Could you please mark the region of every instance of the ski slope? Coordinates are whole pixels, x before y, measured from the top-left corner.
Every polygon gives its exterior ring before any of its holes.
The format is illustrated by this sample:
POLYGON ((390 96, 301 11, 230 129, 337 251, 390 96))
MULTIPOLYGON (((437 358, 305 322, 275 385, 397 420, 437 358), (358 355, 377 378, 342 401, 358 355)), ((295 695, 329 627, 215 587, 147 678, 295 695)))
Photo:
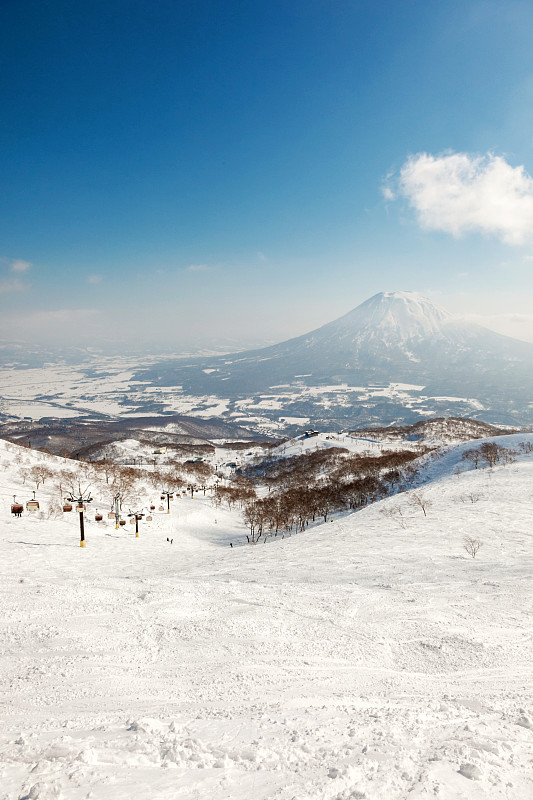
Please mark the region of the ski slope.
MULTIPOLYGON (((448 800, 528 800, 533 794, 532 590, 533 454, 523 453, 515 463, 492 469, 469 469, 461 453, 478 442, 448 449, 439 459, 427 458, 418 489, 429 502, 426 518, 404 493, 294 536, 255 546, 240 546, 245 532, 238 512, 216 508, 202 494, 174 501, 171 514, 156 513, 151 523, 141 522, 139 539, 130 524, 117 532, 113 523, 86 522, 86 549, 80 548, 76 514, 48 520, 45 507, 54 494, 51 480, 39 492, 45 519, 25 512, 19 520, 8 513, 12 494, 26 501, 33 493, 17 479, 16 448, 0 444, 0 546, 2 727, 0 731, 0 800, 183 800, 393 800, 438 797, 448 800), (463 550, 464 535, 478 536, 484 544, 474 560, 463 550)), ((58 468, 65 462, 24 450, 27 462, 46 458, 58 468)), ((497 438, 509 446, 533 438, 533 434, 497 438)))
POLYGON ((363 455, 376 455, 385 450, 416 450, 419 446, 416 442, 401 440, 384 442, 362 437, 358 437, 354 434, 346 433, 326 433, 320 432, 316 435, 312 436, 299 435, 270 450, 271 455, 286 457, 306 454, 314 451, 335 448, 342 448, 352 454, 363 455))

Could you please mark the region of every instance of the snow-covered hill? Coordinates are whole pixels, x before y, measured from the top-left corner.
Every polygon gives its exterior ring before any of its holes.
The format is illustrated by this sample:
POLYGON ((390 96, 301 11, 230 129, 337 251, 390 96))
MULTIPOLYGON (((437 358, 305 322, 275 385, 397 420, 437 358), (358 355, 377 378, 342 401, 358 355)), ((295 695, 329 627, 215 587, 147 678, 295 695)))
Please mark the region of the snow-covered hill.
POLYGON ((353 432, 354 436, 369 438, 373 440, 385 443, 391 443, 401 441, 415 442, 421 445, 436 446, 455 444, 474 439, 490 438, 495 436, 520 432, 515 428, 500 428, 481 421, 464 418, 447 417, 422 420, 410 426, 397 425, 384 427, 364 429, 353 432))
POLYGON ((462 459, 467 443, 427 459, 418 488, 289 538, 253 547, 228 547, 244 537, 238 513, 216 508, 203 495, 175 500, 170 514, 156 513, 135 538, 132 524, 117 532, 113 523, 87 522, 87 548, 80 549, 75 514, 48 519, 47 503, 54 493, 51 477, 40 491, 40 513, 10 516, 11 493, 25 501, 33 494, 17 477, 21 468, 44 463, 52 470, 84 467, 0 442, 0 541, 2 728, 0 735, 0 800, 201 798, 207 800, 355 800, 399 800, 440 796, 449 800, 523 800, 532 796, 533 708, 530 574, 533 566, 531 533, 533 460, 531 433, 496 440, 521 452, 515 462, 489 470, 462 459), (465 535, 481 539, 482 546, 474 560, 464 549, 465 535), (411 499, 413 492, 425 495, 427 517, 411 499))

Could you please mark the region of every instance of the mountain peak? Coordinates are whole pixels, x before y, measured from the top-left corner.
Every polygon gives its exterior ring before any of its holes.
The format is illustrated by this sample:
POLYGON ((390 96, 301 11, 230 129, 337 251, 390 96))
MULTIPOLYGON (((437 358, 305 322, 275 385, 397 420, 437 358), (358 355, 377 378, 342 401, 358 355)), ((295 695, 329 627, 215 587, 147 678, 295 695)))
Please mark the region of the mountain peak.
POLYGON ((425 299, 420 293, 416 292, 396 291, 391 292, 381 292, 368 299, 378 298, 391 299, 398 299, 408 301, 412 300, 425 299))
POLYGON ((445 328, 455 319, 453 315, 422 295, 414 292, 397 291, 378 293, 330 325, 342 330, 351 330, 358 338, 370 336, 387 340, 403 341, 431 337, 446 337, 445 328))

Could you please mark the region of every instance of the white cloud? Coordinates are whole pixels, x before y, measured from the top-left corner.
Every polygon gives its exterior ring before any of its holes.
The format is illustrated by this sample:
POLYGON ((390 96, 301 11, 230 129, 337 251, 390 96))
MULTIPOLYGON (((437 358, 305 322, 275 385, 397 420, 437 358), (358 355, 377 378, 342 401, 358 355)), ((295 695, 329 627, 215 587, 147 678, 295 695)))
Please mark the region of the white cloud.
POLYGON ((533 342, 533 315, 515 312, 510 312, 506 313, 482 314, 469 314, 465 315, 467 319, 501 334, 529 342, 533 342))
MULTIPOLYGON (((406 197, 417 213, 419 224, 426 229, 443 231, 458 237, 468 232, 479 232, 496 237, 508 244, 518 245, 533 237, 533 180, 522 166, 513 167, 502 158, 489 153, 483 157, 466 153, 453 153, 435 157, 426 153, 420 153, 410 157, 401 169, 398 182, 398 193, 406 197)), ((386 193, 395 194, 386 186, 383 191, 387 199, 391 199, 386 193)))
POLYGON ((10 268, 12 272, 23 273, 29 270, 32 265, 31 262, 25 261, 20 259, 16 259, 12 261, 10 268))
POLYGON ((87 278, 87 283, 94 285, 99 284, 102 280, 102 276, 98 274, 90 274, 87 278))
POLYGON ((0 279, 0 294, 19 291, 23 291, 30 287, 26 284, 25 284, 17 278, 9 278, 7 279, 0 279))
POLYGON ((209 268, 207 264, 191 264, 191 265, 187 267, 187 271, 192 272, 198 272, 205 271, 209 268))

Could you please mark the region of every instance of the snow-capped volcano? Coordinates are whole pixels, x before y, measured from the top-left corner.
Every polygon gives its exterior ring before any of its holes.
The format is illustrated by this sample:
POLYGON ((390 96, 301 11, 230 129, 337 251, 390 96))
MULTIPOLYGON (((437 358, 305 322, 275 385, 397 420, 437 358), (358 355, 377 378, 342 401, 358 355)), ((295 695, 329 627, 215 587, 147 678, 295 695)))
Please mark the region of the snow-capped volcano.
MULTIPOLYGON (((369 387, 407 384, 424 390, 424 414, 467 415, 474 409, 484 412, 487 421, 530 424, 533 417, 533 345, 509 338, 458 318, 418 293, 400 292, 380 292, 343 316, 306 334, 266 348, 198 361, 172 363, 164 370, 137 373, 136 378, 157 380, 159 386, 181 385, 188 394, 243 398, 297 387, 300 392, 298 401, 294 393, 289 415, 317 419, 316 408, 312 414, 307 406, 318 403, 308 398, 319 387, 369 387), (453 402, 451 407, 431 403, 435 399, 453 402), (453 405, 457 398, 466 400, 464 409, 453 405), (304 399, 301 387, 309 387, 304 399)), ((401 405, 396 397, 393 405, 382 396, 380 411, 365 415, 364 406, 356 403, 353 393, 341 399, 320 400, 321 419, 350 415, 363 418, 360 422, 415 421, 417 415, 401 413, 401 405)), ((279 401, 276 408, 287 412, 287 403, 279 401)))
POLYGON ((324 327, 340 337, 354 335, 354 341, 362 341, 365 337, 384 341, 397 342, 430 337, 446 338, 448 326, 456 323, 456 318, 444 309, 436 305, 420 294, 404 292, 385 292, 377 294, 340 318, 324 327))
POLYGON ((533 346, 500 335, 458 318, 417 293, 399 292, 378 293, 340 318, 308 333, 270 347, 217 359, 213 364, 214 372, 208 375, 211 385, 216 378, 222 378, 238 391, 242 390, 241 384, 256 384, 258 389, 304 376, 309 384, 314 381, 334 383, 346 382, 352 385, 366 385, 370 382, 408 382, 422 385, 446 375, 449 380, 459 379, 464 390, 464 378, 474 381, 482 374, 486 377, 496 369, 500 375, 515 370, 523 362, 533 367, 533 346))

